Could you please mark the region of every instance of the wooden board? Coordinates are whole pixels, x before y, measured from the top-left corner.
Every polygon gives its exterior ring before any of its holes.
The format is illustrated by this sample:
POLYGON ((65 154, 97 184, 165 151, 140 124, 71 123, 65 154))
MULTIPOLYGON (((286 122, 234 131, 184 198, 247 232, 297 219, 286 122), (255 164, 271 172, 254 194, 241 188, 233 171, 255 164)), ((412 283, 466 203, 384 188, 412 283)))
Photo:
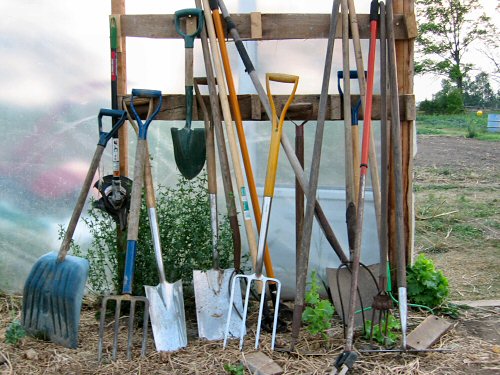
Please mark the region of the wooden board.
MULTIPOLYGON (((235 14, 231 16, 236 25, 241 38, 245 40, 273 40, 296 39, 327 39, 330 21, 330 14, 284 14, 261 14, 261 24, 262 32, 255 33, 255 25, 252 33, 252 14, 235 14)), ((123 15, 121 32, 124 37, 166 38, 181 39, 175 29, 175 19, 173 14, 147 14, 143 15, 123 15)), ((395 35, 396 39, 409 39, 416 37, 416 23, 414 14, 407 15, 395 14, 394 21, 395 35)), ((361 39, 369 39, 369 14, 358 14, 358 20, 361 39)), ((341 39, 341 24, 339 22, 336 33, 336 38, 341 39)))
MULTIPOLYGON (((185 99, 183 94, 171 94, 169 95, 163 95, 163 102, 161 110, 157 118, 159 120, 185 120, 185 99)), ((245 121, 268 121, 264 108, 261 104, 257 95, 243 94, 245 95, 238 95, 238 100, 240 105, 242 118, 245 121)), ((311 103, 313 107, 312 113, 307 109, 290 113, 287 117, 294 120, 316 119, 318 115, 319 95, 296 95, 294 103, 311 103)), ((416 117, 415 106, 415 99, 414 95, 402 95, 400 98, 400 115, 402 119, 412 120, 416 117)), ((330 95, 328 100, 327 115, 326 120, 343 120, 341 99, 339 95, 330 95)), ((374 120, 380 120, 380 95, 374 95, 372 118, 374 120)), ((275 95, 274 99, 277 109, 280 111, 289 96, 285 95, 275 95)), ((147 105, 139 100, 135 103, 138 113, 142 116, 147 113, 147 105)), ((202 120, 202 114, 201 109, 197 106, 195 101, 193 108, 193 120, 202 120)), ((210 108, 209 98, 206 94, 202 96, 208 108, 210 108)), ((359 96, 352 94, 351 99, 353 103, 357 102, 359 96)), ((360 121, 364 118, 360 110, 360 121)))
POLYGON ((429 316, 410 333, 407 338, 407 345, 411 348, 418 350, 422 350, 427 349, 439 340, 439 338, 451 328, 452 324, 441 318, 433 315, 429 316))
POLYGON ((255 352, 245 355, 244 358, 243 365, 247 366, 251 370, 252 374, 257 375, 278 375, 283 374, 283 369, 275 362, 270 358, 261 352, 255 352))

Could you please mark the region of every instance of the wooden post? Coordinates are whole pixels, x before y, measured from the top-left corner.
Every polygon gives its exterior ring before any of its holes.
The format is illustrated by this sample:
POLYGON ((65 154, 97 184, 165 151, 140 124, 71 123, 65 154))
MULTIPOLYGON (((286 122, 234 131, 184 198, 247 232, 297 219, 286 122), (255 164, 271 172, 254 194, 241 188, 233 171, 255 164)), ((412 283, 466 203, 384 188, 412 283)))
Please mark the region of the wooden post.
MULTIPOLYGON (((406 261, 407 265, 411 263, 414 245, 414 218, 413 195, 413 163, 414 141, 414 121, 410 120, 401 120, 401 132, 403 167, 404 220, 405 226, 404 231, 405 235, 406 261)), ((414 66, 413 62, 414 48, 414 39, 396 40, 396 53, 398 84, 399 95, 404 94, 413 93, 414 85, 414 66)), ((396 220, 394 188, 394 181, 390 181, 389 204, 389 240, 389 258, 391 267, 393 286, 395 282, 396 271, 394 267, 397 265, 396 242, 396 220)), ((414 0, 393 0, 394 14, 401 14, 410 15, 414 13, 414 0)), ((391 159, 390 171, 394 168, 393 162, 391 159)), ((392 176, 393 172, 388 175, 392 176)))
MULTIPOLYGON (((117 84, 119 96, 126 95, 127 91, 126 62, 126 38, 122 36, 120 22, 118 22, 119 40, 117 51, 117 67, 118 79, 117 84)), ((119 131, 119 146, 120 152, 119 156, 120 160, 120 172, 122 176, 128 176, 128 126, 122 126, 119 131)), ((111 13, 114 15, 125 15, 125 0, 111 0, 111 13)))

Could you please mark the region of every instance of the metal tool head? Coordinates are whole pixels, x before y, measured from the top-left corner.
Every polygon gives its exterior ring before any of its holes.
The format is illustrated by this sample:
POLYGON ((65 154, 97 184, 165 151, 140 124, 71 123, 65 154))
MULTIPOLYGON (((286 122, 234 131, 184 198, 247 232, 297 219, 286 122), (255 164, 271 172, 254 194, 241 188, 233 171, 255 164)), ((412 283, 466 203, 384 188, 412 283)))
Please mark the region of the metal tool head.
POLYGON ((228 335, 236 338, 240 338, 246 334, 246 329, 241 330, 243 305, 239 280, 235 285, 234 295, 230 295, 231 291, 231 283, 234 273, 234 269, 230 269, 220 270, 212 269, 207 271, 193 270, 193 279, 196 307, 198 330, 199 337, 211 340, 218 340, 223 339, 227 323, 229 322, 228 335), (237 314, 232 314, 229 321, 229 314, 234 308, 237 314), (228 311, 228 306, 231 306, 230 311, 228 311))
POLYGON ((149 318, 149 302, 146 297, 123 294, 125 295, 104 296, 100 313, 100 322, 98 344, 98 361, 101 362, 103 353, 103 349, 105 338, 105 333, 107 309, 107 305, 109 301, 115 301, 115 308, 113 326, 113 336, 112 359, 116 361, 120 335, 120 320, 128 317, 127 328, 127 358, 129 361, 132 357, 132 347, 135 328, 134 326, 136 307, 138 303, 143 304, 143 308, 144 312, 142 324, 142 337, 141 356, 144 357, 146 353, 147 337, 149 318), (121 316, 122 306, 122 302, 129 303, 128 316, 121 316))
POLYGON ((191 129, 187 127, 180 128, 182 129, 172 128, 171 132, 174 148, 174 157, 178 168, 181 173, 186 179, 190 180, 197 176, 200 173, 204 166, 206 158, 206 154, 205 129, 199 128, 191 129))
POLYGON ((28 334, 48 340, 68 348, 77 348, 80 314, 85 285, 89 268, 89 264, 87 260, 79 257, 68 255, 63 262, 59 262, 57 253, 53 252, 42 256, 34 265, 24 286, 22 323, 28 334))
POLYGON ((157 351, 174 351, 187 346, 187 335, 185 318, 183 292, 182 285, 182 281, 179 280, 174 283, 163 282, 156 286, 145 286, 146 295, 149 302, 149 311, 155 344, 157 351))
MULTIPOLYGON (((250 297, 251 293, 252 283, 257 284, 259 281, 262 285, 262 291, 259 303, 259 312, 257 322, 255 345, 255 349, 258 349, 264 306, 266 302, 265 297, 266 284, 275 282, 277 291, 276 294, 276 300, 279 302, 281 290, 281 282, 275 278, 270 278, 263 275, 254 274, 250 275, 238 275, 233 278, 230 298, 228 315, 224 337, 224 349, 227 345, 227 341, 229 337, 230 326, 233 307, 233 302, 236 294, 236 290, 239 286, 241 279, 245 279, 246 283, 245 301, 244 301, 242 321, 241 321, 239 338, 240 336, 239 349, 242 350, 246 327, 246 322, 250 297)), ((279 304, 277 304, 274 311, 273 325, 271 343, 271 349, 274 351, 277 324, 278 322, 279 304)))

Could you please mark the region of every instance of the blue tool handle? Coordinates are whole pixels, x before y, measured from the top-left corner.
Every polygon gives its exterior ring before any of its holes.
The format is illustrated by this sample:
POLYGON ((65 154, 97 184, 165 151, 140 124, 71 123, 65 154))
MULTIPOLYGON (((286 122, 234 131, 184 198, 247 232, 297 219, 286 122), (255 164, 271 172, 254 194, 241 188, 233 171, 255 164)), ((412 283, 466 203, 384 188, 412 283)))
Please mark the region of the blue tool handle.
POLYGON ((185 42, 185 48, 194 48, 194 41, 197 36, 199 36, 204 25, 203 10, 198 8, 186 8, 175 12, 175 25, 177 33, 183 37, 185 42), (193 16, 197 17, 197 29, 191 34, 186 33, 182 30, 180 22, 182 18, 187 17, 191 17, 193 16))
POLYGON ((135 265, 135 261, 137 250, 137 241, 129 240, 127 242, 127 246, 125 264, 124 276, 123 283, 122 294, 132 294, 132 290, 133 280, 135 265))
POLYGON ((125 111, 119 110, 107 109, 101 108, 99 112, 98 117, 99 138, 98 145, 105 147, 108 141, 112 138, 116 136, 120 127, 122 126, 125 121, 127 116, 125 111), (102 118, 105 116, 112 117, 114 120, 119 119, 114 124, 111 130, 108 132, 103 131, 102 118))
POLYGON ((152 120, 157 116, 160 111, 162 104, 162 92, 158 90, 136 89, 132 89, 132 94, 130 104, 131 109, 139 128, 138 139, 145 140, 147 136, 147 130, 152 120), (146 120, 144 123, 142 121, 136 110, 134 103, 134 99, 141 98, 158 99, 156 108, 146 120))

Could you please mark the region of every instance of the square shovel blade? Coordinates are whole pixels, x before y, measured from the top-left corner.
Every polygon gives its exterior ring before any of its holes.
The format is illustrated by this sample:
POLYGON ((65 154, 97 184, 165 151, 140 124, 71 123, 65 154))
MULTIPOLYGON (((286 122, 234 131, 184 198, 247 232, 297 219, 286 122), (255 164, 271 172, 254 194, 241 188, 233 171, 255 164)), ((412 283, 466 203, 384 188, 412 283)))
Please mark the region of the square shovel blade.
POLYGON ((155 344, 157 351, 174 351, 187 346, 187 337, 183 296, 182 281, 179 280, 174 283, 165 282, 155 286, 145 286, 146 295, 149 301, 149 311, 155 344))
MULTIPOLYGON (((198 328, 198 333, 200 338, 205 338, 209 340, 223 340, 226 327, 231 289, 231 282, 234 269, 217 270, 212 269, 207 271, 193 270, 193 278, 195 297, 198 328)), ((232 337, 240 338, 242 319, 243 306, 240 285, 236 285, 235 289, 234 304, 233 308, 240 312, 232 311, 229 333, 232 337)))

